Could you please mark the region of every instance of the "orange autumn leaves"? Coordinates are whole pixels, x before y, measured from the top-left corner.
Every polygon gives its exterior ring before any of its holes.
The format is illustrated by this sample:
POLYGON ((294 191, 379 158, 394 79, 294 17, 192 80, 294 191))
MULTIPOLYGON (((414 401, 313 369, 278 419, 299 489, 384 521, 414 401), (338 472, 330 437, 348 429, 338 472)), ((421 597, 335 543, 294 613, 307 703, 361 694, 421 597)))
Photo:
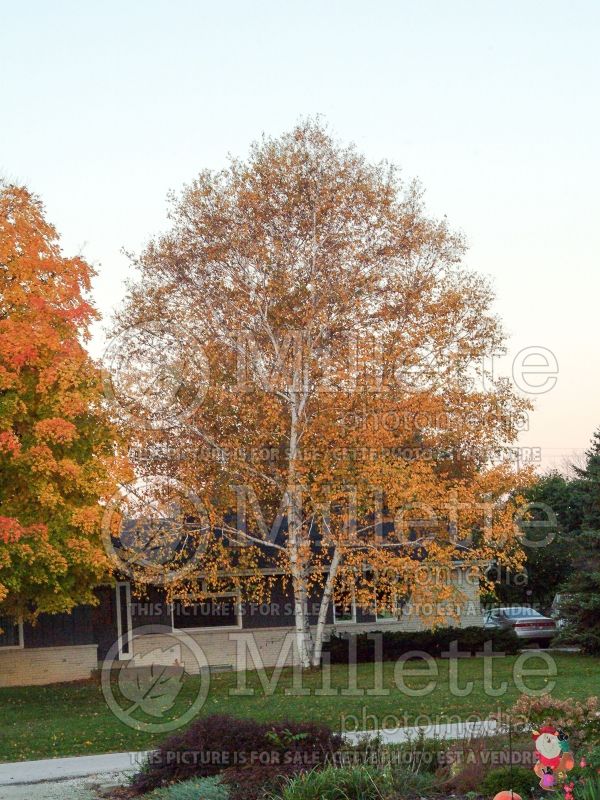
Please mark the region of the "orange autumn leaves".
MULTIPOLYGON (((253 146, 246 162, 234 160, 220 173, 203 172, 174 202, 171 230, 148 245, 138 262, 140 276, 117 317, 124 418, 140 477, 173 479, 204 504, 212 525, 221 525, 235 542, 240 488, 247 499, 247 534, 252 545, 264 538, 252 502, 259 508, 269 529, 279 513, 288 527, 271 554, 293 583, 299 638, 308 631, 308 596, 319 591, 326 607, 361 571, 364 603, 378 591, 383 603, 393 605, 416 568, 410 547, 403 548, 402 528, 432 520, 425 561, 432 566, 456 564, 456 544, 475 535, 473 545, 460 551, 464 561, 477 566, 495 559, 514 566, 521 560, 514 523, 516 475, 500 462, 517 435, 527 405, 508 384, 476 373, 485 358, 499 350, 504 337, 492 309, 493 294, 483 278, 463 268, 463 238, 426 214, 419 185, 403 182, 388 164, 371 164, 353 148, 340 146, 319 123, 307 121, 278 139, 265 138, 253 146), (143 399, 156 401, 159 419, 132 416, 127 393, 138 388, 147 372, 151 380, 143 399), (134 332, 157 334, 169 343, 168 360, 138 366, 149 354, 134 332), (179 411, 164 422, 161 402, 172 386, 179 411), (398 524, 386 545, 378 535, 379 516, 398 524), (349 532, 342 507, 356 523, 358 533, 349 532), (203 352, 203 359, 191 358, 189 343, 203 352), (374 585, 387 565, 391 578, 374 585), (316 525, 322 547, 313 546, 316 525)), ((40 203, 23 189, 6 185, 0 196, 0 603, 57 611, 92 599, 91 588, 109 569, 98 535, 100 504, 122 472, 115 435, 103 416, 99 373, 82 345, 95 312, 87 297, 92 271, 83 259, 63 257, 55 230, 45 221, 40 203)), ((257 578, 259 560, 250 548, 225 548, 215 536, 198 559, 199 569, 217 579, 233 562, 257 578)), ((447 599, 454 591, 445 583, 426 591, 447 599)), ((171 591, 199 590, 197 580, 171 591)))
POLYGON ((28 615, 43 611, 67 610, 92 598, 92 587, 107 574, 107 563, 98 535, 100 508, 97 500, 112 490, 114 475, 114 433, 105 420, 100 407, 101 387, 100 376, 82 344, 96 313, 86 296, 90 288, 91 268, 82 258, 64 258, 55 229, 45 220, 41 203, 23 187, 0 186, 0 601, 8 612, 28 615))
MULTIPOLYGON (((377 515, 415 523, 434 519, 442 537, 428 542, 427 562, 455 564, 457 543, 477 534, 474 546, 460 550, 464 562, 481 565, 495 559, 516 566, 521 559, 514 522, 516 475, 501 462, 516 437, 528 406, 508 384, 480 372, 486 358, 501 349, 504 334, 492 309, 493 294, 485 279, 463 267, 464 239, 426 213, 419 185, 404 183, 390 164, 370 164, 355 148, 339 145, 319 122, 308 121, 278 138, 263 137, 244 161, 234 159, 219 173, 203 172, 173 200, 170 230, 152 242, 136 262, 141 273, 116 321, 118 335, 152 319, 195 338, 210 364, 210 384, 202 403, 177 425, 159 430, 141 426, 132 433, 145 471, 173 476, 205 501, 214 518, 226 528, 237 505, 240 487, 257 502, 247 503, 247 533, 261 539, 253 508, 258 505, 269 527, 279 512, 288 525, 273 555, 293 583, 300 634, 307 628, 307 597, 315 591, 328 600, 326 580, 332 577, 334 597, 347 571, 377 575, 380 563, 393 567, 405 586, 415 563, 408 548, 391 548, 377 536, 377 515), (349 536, 341 506, 354 518, 359 534, 349 536), (314 547, 315 527, 320 531, 322 548, 314 547), (449 529, 455 540, 444 541, 449 529)), ((428 591, 447 597, 451 589, 442 584, 428 591)), ((389 602, 400 588, 391 580, 386 589, 389 602)))

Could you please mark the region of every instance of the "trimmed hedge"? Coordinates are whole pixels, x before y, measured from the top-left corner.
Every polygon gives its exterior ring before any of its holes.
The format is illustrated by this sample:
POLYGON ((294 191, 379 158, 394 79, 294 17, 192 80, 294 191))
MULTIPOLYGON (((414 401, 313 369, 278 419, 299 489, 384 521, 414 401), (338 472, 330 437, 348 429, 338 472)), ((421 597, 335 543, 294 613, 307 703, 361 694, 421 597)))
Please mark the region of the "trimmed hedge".
POLYGON ((517 654, 520 647, 519 640, 513 630, 489 629, 473 626, 463 628, 449 627, 410 632, 384 630, 355 634, 348 633, 332 635, 328 642, 324 644, 324 651, 330 653, 330 663, 348 663, 352 643, 355 647, 357 662, 372 662, 375 658, 376 650, 374 636, 381 635, 383 660, 396 660, 407 653, 413 651, 425 653, 433 657, 441 657, 442 653, 448 652, 452 642, 456 642, 459 653, 467 652, 473 655, 482 652, 486 642, 491 642, 493 653, 517 654))

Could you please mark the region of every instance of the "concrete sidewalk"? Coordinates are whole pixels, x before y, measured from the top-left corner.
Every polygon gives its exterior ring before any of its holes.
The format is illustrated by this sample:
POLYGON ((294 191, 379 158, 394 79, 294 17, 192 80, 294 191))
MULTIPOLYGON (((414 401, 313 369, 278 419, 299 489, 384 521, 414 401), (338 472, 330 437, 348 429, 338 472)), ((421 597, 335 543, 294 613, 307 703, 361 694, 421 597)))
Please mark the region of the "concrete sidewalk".
POLYGON ((27 785, 45 782, 62 781, 78 778, 97 776, 107 783, 113 776, 117 779, 137 770, 147 754, 146 752, 127 752, 76 757, 60 758, 0 764, 0 787, 6 786, 27 785))
POLYGON ((415 727, 407 727, 369 732, 362 731, 344 734, 346 739, 353 744, 367 736, 371 737, 378 735, 383 744, 400 744, 413 740, 422 734, 425 738, 453 739, 471 738, 494 735, 498 728, 496 720, 481 720, 474 722, 464 722, 425 726, 419 728, 415 727))
MULTIPOLYGON (((70 780, 78 778, 95 778, 104 783, 117 783, 139 768, 148 752, 135 752, 117 753, 0 764, 0 787, 19 786, 70 780)), ((415 738, 421 733, 427 738, 455 739, 464 737, 485 736, 494 734, 497 729, 496 722, 491 720, 473 722, 464 722, 418 728, 412 727, 378 731, 380 738, 385 744, 403 743, 415 738)), ((373 732, 360 732, 345 733, 345 738, 353 744, 366 736, 375 736, 373 732)), ((0 800, 3 796, 0 789, 0 800)))

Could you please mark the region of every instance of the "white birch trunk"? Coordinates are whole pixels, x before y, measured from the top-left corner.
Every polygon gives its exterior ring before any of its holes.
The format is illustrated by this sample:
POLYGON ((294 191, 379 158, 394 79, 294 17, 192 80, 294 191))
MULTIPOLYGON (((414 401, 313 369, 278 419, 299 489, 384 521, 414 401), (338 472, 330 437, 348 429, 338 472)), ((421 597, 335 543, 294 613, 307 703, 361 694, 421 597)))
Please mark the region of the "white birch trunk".
POLYGON ((332 596, 336 577, 341 558, 341 554, 339 548, 335 547, 332 558, 320 605, 318 618, 315 633, 314 648, 312 654, 312 666, 316 667, 320 666, 327 613, 332 596))
MULTIPOLYGON (((309 668, 311 664, 311 654, 312 646, 308 610, 308 600, 306 582, 305 565, 301 563, 300 552, 302 541, 302 525, 301 512, 299 506, 299 487, 297 486, 296 461, 298 454, 298 400, 296 391, 292 391, 288 476, 287 503, 288 531, 288 553, 293 586, 296 640, 299 660, 302 668, 309 668)), ((294 385, 293 390, 297 388, 297 376, 294 374, 294 385)))

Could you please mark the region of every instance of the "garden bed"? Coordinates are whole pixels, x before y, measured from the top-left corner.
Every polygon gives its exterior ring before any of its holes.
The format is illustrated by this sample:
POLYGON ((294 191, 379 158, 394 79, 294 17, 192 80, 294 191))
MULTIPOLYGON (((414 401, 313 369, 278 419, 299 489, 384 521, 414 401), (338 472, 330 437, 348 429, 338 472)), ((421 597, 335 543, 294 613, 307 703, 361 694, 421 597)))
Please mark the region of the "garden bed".
POLYGON ((215 715, 193 722, 186 730, 165 739, 131 781, 131 785, 111 794, 113 800, 128 798, 147 800, 328 800, 414 800, 418 798, 492 798, 502 791, 513 791, 522 798, 548 797, 548 771, 551 775, 556 798, 564 788, 566 800, 600 800, 600 717, 595 696, 582 703, 571 698, 563 702, 523 695, 503 719, 502 733, 496 736, 448 741, 418 737, 398 745, 383 744, 380 739, 366 736, 354 745, 321 724, 259 722, 215 715), (551 738, 561 756, 551 771, 545 768, 542 738, 531 741, 530 722, 551 738), (565 732, 566 725, 572 725, 571 742, 565 732))

